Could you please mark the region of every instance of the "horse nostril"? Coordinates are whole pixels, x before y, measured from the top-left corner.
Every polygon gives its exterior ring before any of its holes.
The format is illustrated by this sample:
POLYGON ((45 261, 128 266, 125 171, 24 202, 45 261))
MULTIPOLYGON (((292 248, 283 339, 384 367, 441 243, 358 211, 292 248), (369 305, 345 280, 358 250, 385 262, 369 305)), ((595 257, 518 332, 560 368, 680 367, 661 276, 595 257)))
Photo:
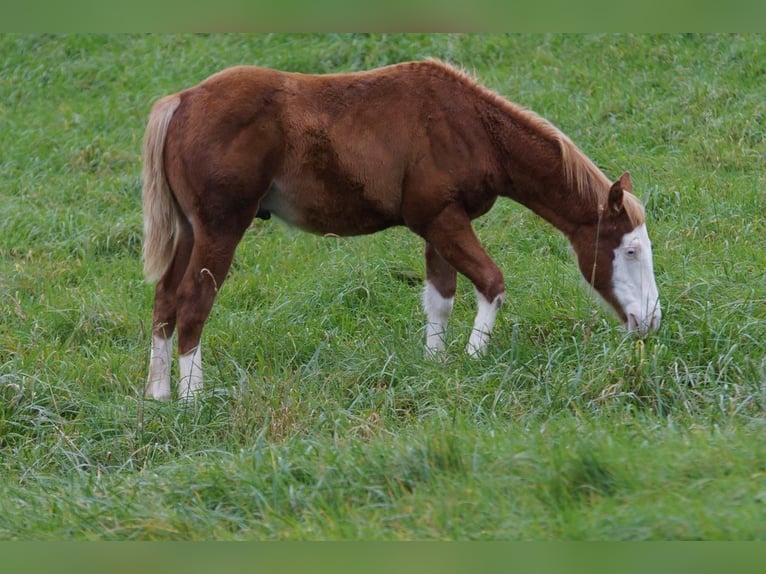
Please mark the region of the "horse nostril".
POLYGON ((639 327, 640 323, 636 315, 632 313, 627 313, 627 330, 632 331, 639 327))
POLYGON ((659 329, 660 323, 661 320, 659 315, 658 314, 654 314, 651 319, 651 321, 650 326, 651 330, 655 331, 659 329))

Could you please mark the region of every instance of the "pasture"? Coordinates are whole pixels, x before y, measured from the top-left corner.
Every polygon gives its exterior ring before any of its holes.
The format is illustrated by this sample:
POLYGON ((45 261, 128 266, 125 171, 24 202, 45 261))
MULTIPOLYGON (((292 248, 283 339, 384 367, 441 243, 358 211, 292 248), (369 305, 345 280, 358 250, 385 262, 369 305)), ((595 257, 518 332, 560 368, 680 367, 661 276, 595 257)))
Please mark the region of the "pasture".
POLYGON ((475 540, 766 539, 766 38, 762 35, 654 36, 560 35, 0 35, 0 540, 475 540), (612 314, 589 295, 564 236, 521 206, 502 199, 473 227, 505 275, 507 294, 486 356, 473 360, 463 353, 475 311, 474 290, 461 276, 443 362, 424 355, 422 240, 402 228, 350 239, 305 235, 275 220, 255 221, 243 240, 204 331, 206 389, 196 404, 144 400, 153 289, 141 275, 141 141, 151 103, 230 65, 252 64, 310 73, 359 70, 424 57, 438 57, 462 67, 492 90, 539 113, 559 127, 613 179, 629 169, 637 196, 645 202, 663 314, 661 330, 643 339, 622 332, 612 314))

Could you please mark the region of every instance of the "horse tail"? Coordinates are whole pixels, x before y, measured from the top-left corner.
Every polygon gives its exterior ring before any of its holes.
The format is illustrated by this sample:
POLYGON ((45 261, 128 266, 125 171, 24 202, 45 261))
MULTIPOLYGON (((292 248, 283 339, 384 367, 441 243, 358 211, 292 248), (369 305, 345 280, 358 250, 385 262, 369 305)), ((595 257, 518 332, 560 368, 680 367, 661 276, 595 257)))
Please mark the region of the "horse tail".
POLYGON ((169 123, 180 102, 178 94, 160 99, 155 103, 150 114, 145 134, 143 148, 143 179, 142 202, 144 225, 144 241, 143 246, 144 274, 148 281, 156 281, 161 278, 170 265, 175 252, 178 232, 178 220, 180 212, 166 177, 164 161, 164 149, 169 123))

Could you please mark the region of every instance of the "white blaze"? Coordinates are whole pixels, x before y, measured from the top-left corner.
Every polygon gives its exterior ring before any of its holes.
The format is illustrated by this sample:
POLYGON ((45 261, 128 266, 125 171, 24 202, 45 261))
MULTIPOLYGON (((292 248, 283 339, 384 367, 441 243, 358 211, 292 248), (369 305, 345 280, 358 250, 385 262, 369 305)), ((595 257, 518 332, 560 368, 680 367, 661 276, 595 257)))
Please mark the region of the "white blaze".
POLYGON ((627 317, 627 328, 644 333, 658 328, 661 320, 661 309, 654 274, 651 244, 645 225, 641 225, 624 235, 620 245, 615 249, 613 265, 612 286, 614 295, 627 317))

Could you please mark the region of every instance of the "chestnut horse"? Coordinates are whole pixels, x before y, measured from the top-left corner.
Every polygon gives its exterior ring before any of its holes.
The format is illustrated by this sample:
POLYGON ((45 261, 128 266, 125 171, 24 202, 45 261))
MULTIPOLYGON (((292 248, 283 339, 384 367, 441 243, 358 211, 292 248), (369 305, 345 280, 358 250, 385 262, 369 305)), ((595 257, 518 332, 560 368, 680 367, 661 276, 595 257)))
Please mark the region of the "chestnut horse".
POLYGON ((615 311, 628 330, 649 331, 658 327, 661 315, 643 206, 633 194, 627 172, 613 184, 561 131, 539 116, 488 91, 464 73, 444 63, 430 60, 405 63, 357 73, 309 75, 245 66, 223 70, 198 85, 157 101, 150 114, 144 142, 144 271, 149 281, 156 281, 150 363, 146 397, 162 399, 170 398, 172 335, 177 328, 180 371, 179 397, 193 396, 202 386, 200 333, 231 264, 237 244, 256 216, 267 218, 272 214, 308 232, 346 236, 371 233, 402 224, 425 240, 426 279, 423 302, 426 318, 425 344, 429 353, 438 354, 444 349, 443 335, 453 306, 458 271, 474 284, 479 306, 466 351, 475 356, 484 352, 505 292, 503 274, 487 254, 472 230, 471 221, 489 211, 499 195, 518 201, 560 230, 570 241, 585 279, 615 311))

